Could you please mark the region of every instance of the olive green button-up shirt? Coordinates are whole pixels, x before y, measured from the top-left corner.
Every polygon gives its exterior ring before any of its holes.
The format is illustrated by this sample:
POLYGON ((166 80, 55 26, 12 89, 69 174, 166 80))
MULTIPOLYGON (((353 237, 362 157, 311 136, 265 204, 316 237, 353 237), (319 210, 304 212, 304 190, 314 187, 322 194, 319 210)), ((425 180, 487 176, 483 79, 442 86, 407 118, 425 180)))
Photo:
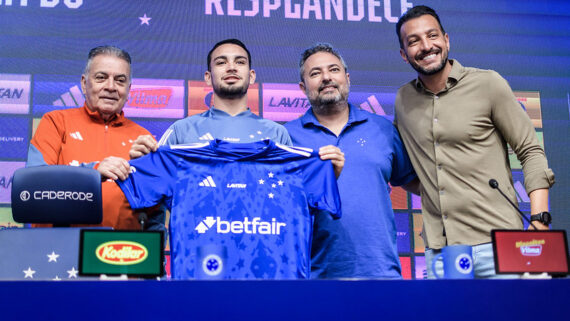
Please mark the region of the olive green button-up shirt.
POLYGON ((491 229, 520 229, 524 226, 519 215, 498 192, 489 186, 489 179, 496 179, 501 189, 513 202, 517 203, 508 158, 507 142, 512 148, 522 164, 527 194, 536 189, 549 188, 554 182, 554 176, 547 163, 543 148, 539 144, 531 121, 515 97, 505 79, 493 71, 464 67, 457 61, 450 60, 452 67, 444 90, 438 93, 432 93, 424 87, 418 78, 401 87, 397 94, 395 106, 395 121, 414 167, 421 181, 422 211, 426 246, 437 249, 447 245, 462 244, 475 245, 491 241, 490 233, 491 229))

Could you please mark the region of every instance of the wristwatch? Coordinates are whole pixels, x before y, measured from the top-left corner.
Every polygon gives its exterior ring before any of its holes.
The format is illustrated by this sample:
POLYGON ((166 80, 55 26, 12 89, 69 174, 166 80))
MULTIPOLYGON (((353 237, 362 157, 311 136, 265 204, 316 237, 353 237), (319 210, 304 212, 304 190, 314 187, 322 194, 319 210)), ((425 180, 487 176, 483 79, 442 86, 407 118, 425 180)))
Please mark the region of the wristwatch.
POLYGON ((545 225, 549 225, 550 224, 552 220, 551 215, 549 212, 545 211, 546 212, 543 212, 533 215, 530 216, 530 221, 538 221, 545 225))

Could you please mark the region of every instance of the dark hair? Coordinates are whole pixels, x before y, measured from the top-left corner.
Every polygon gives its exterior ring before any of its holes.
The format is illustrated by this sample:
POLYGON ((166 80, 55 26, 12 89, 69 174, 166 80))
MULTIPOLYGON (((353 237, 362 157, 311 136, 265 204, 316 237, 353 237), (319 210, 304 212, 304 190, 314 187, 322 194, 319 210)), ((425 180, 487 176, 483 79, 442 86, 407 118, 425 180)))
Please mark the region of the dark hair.
POLYGON ((437 21, 440 27, 441 32, 445 35, 445 31, 437 14, 434 9, 423 5, 419 5, 412 8, 405 13, 405 14, 400 17, 396 25, 396 31, 401 48, 403 49, 403 41, 401 37, 401 28, 404 23, 412 19, 417 18, 424 15, 430 15, 434 17, 437 21))
POLYGON ((226 44, 233 44, 238 46, 242 48, 246 51, 248 58, 248 63, 251 70, 251 55, 244 43, 237 39, 226 39, 219 42, 215 44, 211 50, 209 52, 207 58, 207 70, 209 71, 211 70, 210 65, 211 60, 211 56, 214 50, 220 46, 226 44))
MULTIPOLYGON (((94 48, 89 51, 88 58, 84 71, 84 75, 87 76, 89 72, 93 60, 96 56, 103 55, 108 55, 116 57, 121 59, 127 62, 130 68, 131 64, 131 58, 128 52, 122 49, 115 46, 106 45, 100 46, 94 48)), ((128 78, 132 78, 130 74, 128 78)))
POLYGON ((300 80, 303 81, 304 65, 307 59, 314 54, 321 52, 326 52, 331 54, 337 57, 341 61, 346 73, 348 69, 347 65, 343 58, 337 50, 333 48, 331 44, 327 43, 317 43, 312 46, 304 50, 304 52, 302 53, 299 65, 300 80))

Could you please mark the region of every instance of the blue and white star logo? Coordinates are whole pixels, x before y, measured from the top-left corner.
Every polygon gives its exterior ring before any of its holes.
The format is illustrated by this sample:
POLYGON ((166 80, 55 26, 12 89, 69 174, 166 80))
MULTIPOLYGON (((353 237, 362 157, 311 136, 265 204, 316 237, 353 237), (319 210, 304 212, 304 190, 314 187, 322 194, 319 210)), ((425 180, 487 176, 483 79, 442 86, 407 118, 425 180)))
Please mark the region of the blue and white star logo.
POLYGON ((223 261, 218 255, 212 254, 205 257, 202 262, 202 266, 204 273, 205 273, 210 276, 216 276, 218 275, 222 272, 223 268, 223 261))
POLYGON ((462 254, 458 256, 457 257, 455 262, 456 270, 464 274, 468 274, 472 272, 473 268, 473 265, 472 260, 470 256, 466 254, 462 254))

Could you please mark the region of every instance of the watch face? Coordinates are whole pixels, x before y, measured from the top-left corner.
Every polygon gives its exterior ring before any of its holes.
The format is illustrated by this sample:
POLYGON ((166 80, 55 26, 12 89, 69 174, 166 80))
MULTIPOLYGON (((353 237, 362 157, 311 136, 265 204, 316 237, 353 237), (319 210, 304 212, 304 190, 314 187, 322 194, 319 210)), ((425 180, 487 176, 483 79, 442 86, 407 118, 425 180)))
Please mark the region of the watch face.
POLYGON ((548 225, 551 223, 551 216, 549 212, 545 212, 541 213, 541 220, 543 224, 548 225))

